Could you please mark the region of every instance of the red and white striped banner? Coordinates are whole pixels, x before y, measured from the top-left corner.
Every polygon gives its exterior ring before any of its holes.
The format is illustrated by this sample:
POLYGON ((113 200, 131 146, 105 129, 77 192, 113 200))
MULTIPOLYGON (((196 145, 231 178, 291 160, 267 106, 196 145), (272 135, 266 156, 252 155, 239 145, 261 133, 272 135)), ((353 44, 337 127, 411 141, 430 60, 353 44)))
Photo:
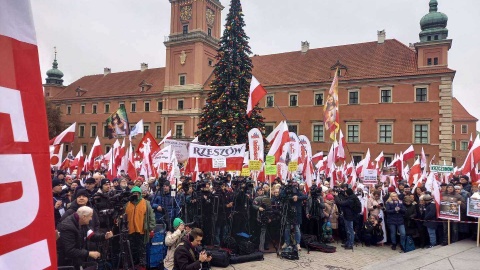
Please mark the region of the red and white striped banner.
POLYGON ((0 181, 0 269, 57 269, 56 264, 55 232, 52 200, 49 158, 49 143, 46 114, 33 19, 29 0, 0 0, 0 168, 1 172, 0 181))

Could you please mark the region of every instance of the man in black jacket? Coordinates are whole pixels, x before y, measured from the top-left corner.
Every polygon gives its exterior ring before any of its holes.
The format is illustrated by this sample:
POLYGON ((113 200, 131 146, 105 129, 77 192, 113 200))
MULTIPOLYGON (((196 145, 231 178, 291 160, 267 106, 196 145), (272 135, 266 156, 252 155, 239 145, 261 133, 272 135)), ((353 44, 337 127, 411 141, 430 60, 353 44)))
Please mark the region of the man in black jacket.
POLYGON ((87 206, 82 206, 73 214, 58 224, 57 229, 60 234, 60 237, 57 242, 57 249, 59 266, 73 266, 77 269, 90 258, 97 259, 102 255, 96 251, 88 251, 87 248, 88 241, 92 241, 99 242, 108 239, 113 236, 112 232, 108 232, 104 234, 95 233, 87 227, 93 215, 93 209, 87 206))
POLYGON ((203 231, 198 228, 194 228, 183 240, 177 247, 174 254, 174 265, 173 270, 197 270, 202 268, 202 262, 209 262, 212 258, 211 256, 207 256, 206 251, 203 251, 198 254, 194 248, 200 245, 203 237, 203 231))
POLYGON ((345 197, 339 196, 339 194, 335 193, 334 194, 335 203, 340 207, 343 213, 343 217, 347 234, 347 238, 345 245, 341 245, 346 249, 353 249, 354 237, 355 237, 354 233, 353 222, 357 214, 353 210, 354 199, 356 199, 356 196, 351 188, 347 188, 345 192, 345 197))
POLYGON ((437 223, 435 222, 436 218, 436 207, 434 202, 433 204, 433 199, 431 195, 427 194, 422 196, 424 198, 422 198, 425 203, 425 212, 424 221, 423 225, 428 228, 427 229, 430 240, 430 245, 426 248, 430 248, 436 245, 436 233, 437 223))

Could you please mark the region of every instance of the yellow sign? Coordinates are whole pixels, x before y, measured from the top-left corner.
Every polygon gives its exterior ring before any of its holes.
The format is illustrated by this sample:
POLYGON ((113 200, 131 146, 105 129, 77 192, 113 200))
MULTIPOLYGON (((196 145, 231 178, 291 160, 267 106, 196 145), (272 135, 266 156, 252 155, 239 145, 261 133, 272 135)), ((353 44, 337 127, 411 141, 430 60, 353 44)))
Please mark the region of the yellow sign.
POLYGON ((242 168, 241 175, 242 176, 246 176, 246 177, 250 176, 250 170, 247 166, 247 168, 242 168))
POLYGON ((249 169, 252 171, 257 171, 261 170, 261 161, 257 160, 249 160, 249 169))
POLYGON ((296 161, 291 161, 288 165, 288 171, 293 172, 297 171, 298 167, 298 162, 296 161))
POLYGON ((268 156, 267 154, 266 159, 266 164, 271 165, 275 164, 275 156, 268 156))
POLYGON ((277 166, 275 165, 266 165, 265 170, 265 175, 269 176, 272 175, 277 175, 277 166))

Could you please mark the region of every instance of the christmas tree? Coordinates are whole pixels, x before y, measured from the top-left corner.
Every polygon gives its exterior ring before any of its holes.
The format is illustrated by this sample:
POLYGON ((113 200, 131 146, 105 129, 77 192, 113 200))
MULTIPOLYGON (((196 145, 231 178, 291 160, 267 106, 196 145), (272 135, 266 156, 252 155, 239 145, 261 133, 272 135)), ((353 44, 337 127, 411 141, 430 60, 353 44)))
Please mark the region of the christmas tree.
POLYGON ((253 109, 251 116, 247 116, 246 111, 249 94, 250 81, 252 76, 252 62, 249 56, 251 50, 244 29, 245 25, 240 0, 232 0, 227 18, 224 32, 220 41, 220 45, 217 56, 218 61, 214 69, 214 79, 211 84, 212 89, 207 98, 205 106, 201 115, 196 134, 199 138, 199 141, 214 146, 223 146, 246 143, 248 142, 248 131, 253 128, 259 128, 264 134, 264 119, 261 115, 261 109, 257 106, 253 109))

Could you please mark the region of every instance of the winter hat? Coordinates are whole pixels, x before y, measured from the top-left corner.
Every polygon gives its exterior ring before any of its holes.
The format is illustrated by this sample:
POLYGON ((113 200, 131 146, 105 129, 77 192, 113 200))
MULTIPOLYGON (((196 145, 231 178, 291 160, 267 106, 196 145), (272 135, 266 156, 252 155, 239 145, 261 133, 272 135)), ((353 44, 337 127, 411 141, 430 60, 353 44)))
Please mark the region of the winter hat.
POLYGON ((131 193, 137 192, 141 194, 141 189, 137 186, 136 186, 132 188, 131 193))
POLYGON ((59 180, 57 179, 53 179, 55 180, 52 180, 52 188, 55 188, 53 187, 58 186, 62 184, 63 183, 59 180))
POLYGON ((173 222, 173 225, 174 229, 177 229, 179 226, 180 225, 185 223, 179 218, 175 218, 173 222))
POLYGON ((331 194, 327 194, 326 197, 327 200, 334 200, 334 196, 331 194))
POLYGON ((78 198, 79 196, 90 197, 89 194, 89 193, 86 189, 82 188, 78 189, 76 191, 76 197, 78 198))
POLYGON ((143 184, 140 188, 143 194, 144 193, 148 193, 148 186, 144 185, 143 184))
POLYGON ((389 188, 388 186, 388 191, 389 193, 396 192, 396 191, 394 186, 390 186, 389 188))
POLYGON ((96 183, 95 179, 91 177, 92 178, 89 178, 85 180, 85 184, 92 184, 96 183))
POLYGON ((102 186, 108 183, 109 184, 110 183, 109 179, 104 178, 104 179, 101 180, 101 186, 102 186))
POLYGON ((433 199, 431 195, 425 194, 423 197, 423 201, 427 202, 431 202, 433 199))

